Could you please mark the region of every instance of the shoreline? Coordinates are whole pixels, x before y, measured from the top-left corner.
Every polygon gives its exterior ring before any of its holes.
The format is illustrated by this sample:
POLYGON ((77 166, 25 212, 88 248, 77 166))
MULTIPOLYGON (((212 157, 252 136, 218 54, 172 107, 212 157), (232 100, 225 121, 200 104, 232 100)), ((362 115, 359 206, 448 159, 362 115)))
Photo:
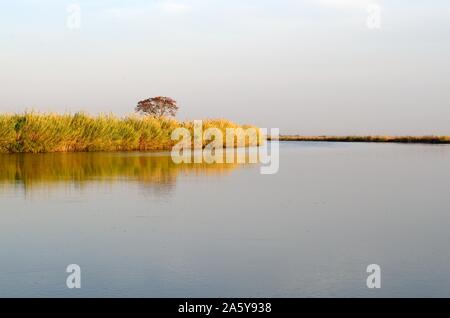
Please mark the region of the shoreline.
MULTIPOLYGON (((206 119, 198 121, 179 121, 170 117, 140 116, 133 114, 121 117, 112 114, 92 115, 82 112, 61 114, 53 113, 28 112, 21 114, 0 114, 0 153, 41 153, 64 152, 105 152, 128 151, 170 151, 177 145, 183 142, 188 142, 193 147, 197 147, 199 142, 204 148, 210 138, 194 139, 197 129, 201 132, 210 129, 214 129, 214 133, 209 131, 211 135, 217 134, 226 135, 228 129, 234 130, 251 128, 256 130, 255 126, 238 124, 225 119, 206 119), (172 133, 178 129, 178 135, 174 139, 172 133)), ((231 146, 236 147, 237 141, 233 141, 231 146)), ((244 144, 248 144, 244 138, 244 144)))
POLYGON ((268 141, 274 140, 285 141, 301 141, 324 142, 357 142, 380 143, 398 143, 421 144, 450 144, 450 136, 380 136, 312 136, 290 135, 280 135, 279 138, 274 138, 270 136, 266 137, 268 141))

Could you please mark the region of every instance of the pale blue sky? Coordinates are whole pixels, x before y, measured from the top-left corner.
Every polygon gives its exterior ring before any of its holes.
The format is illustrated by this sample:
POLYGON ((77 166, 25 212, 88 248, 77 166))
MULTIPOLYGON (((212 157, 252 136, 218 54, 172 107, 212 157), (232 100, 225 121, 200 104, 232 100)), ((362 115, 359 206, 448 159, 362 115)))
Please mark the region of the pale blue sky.
POLYGON ((225 117, 240 122, 253 123, 263 127, 278 127, 285 133, 320 134, 450 134, 450 1, 364 0, 158 0, 150 1, 136 0, 118 1, 94 0, 72 1, 50 0, 0 0, 0 111, 22 111, 26 109, 61 112, 82 110, 94 113, 111 111, 120 115, 132 112, 137 100, 156 95, 168 95, 178 100, 181 108, 179 119, 198 119, 208 117, 225 117), (369 29, 366 25, 368 3, 381 5, 381 29, 369 29), (77 2, 81 8, 81 28, 77 30, 67 28, 67 6, 77 2))

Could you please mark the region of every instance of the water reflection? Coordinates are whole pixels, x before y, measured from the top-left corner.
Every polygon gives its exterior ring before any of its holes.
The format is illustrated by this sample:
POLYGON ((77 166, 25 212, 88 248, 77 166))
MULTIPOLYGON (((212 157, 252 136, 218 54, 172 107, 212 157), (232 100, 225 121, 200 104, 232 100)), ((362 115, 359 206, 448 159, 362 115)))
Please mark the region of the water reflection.
POLYGON ((64 154, 0 156, 0 249, 2 257, 0 264, 0 296, 7 297, 330 297, 448 297, 450 293, 450 252, 448 245, 450 238, 450 198, 447 185, 450 178, 450 146, 376 144, 328 144, 285 142, 280 145, 280 160, 282 167, 276 175, 262 175, 258 166, 242 165, 175 165, 168 156, 160 154, 132 153, 64 154), (82 288, 74 291, 66 287, 65 267, 74 263, 82 267, 82 288), (382 289, 374 291, 366 286, 368 264, 379 264, 382 269, 382 289), (168 190, 162 195, 154 192, 168 190))
POLYGON ((227 174, 241 165, 224 163, 218 164, 197 163, 185 164, 175 164, 168 153, 51 153, 47 154, 22 154, 0 155, 0 188, 12 188, 28 191, 44 187, 48 188, 57 187, 63 184, 84 187, 91 182, 111 183, 123 181, 137 181, 144 187, 150 189, 159 189, 169 190, 175 186, 177 177, 181 174, 208 175, 222 175, 227 174))

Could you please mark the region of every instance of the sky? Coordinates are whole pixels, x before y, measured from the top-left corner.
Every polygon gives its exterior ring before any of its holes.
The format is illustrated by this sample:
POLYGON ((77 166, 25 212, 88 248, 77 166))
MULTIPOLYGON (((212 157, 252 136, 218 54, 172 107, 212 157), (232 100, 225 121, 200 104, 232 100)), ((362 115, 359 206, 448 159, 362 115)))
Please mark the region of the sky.
POLYGON ((121 116, 132 113, 137 101, 154 96, 169 96, 177 100, 180 108, 177 118, 184 120, 208 118, 225 118, 266 128, 279 128, 284 134, 390 134, 395 135, 450 134, 450 1, 440 0, 208 0, 85 0, 75 1, 53 0, 0 0, 0 112, 22 112, 26 110, 64 112, 114 113, 121 116))

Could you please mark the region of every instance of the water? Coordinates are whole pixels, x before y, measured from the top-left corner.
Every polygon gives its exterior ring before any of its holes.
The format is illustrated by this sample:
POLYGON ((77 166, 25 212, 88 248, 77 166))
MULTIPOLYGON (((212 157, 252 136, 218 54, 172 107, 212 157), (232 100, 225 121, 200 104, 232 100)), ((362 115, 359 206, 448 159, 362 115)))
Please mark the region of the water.
POLYGON ((131 153, 16 155, 0 155, 0 200, 1 204, 0 241, 0 296, 118 297, 385 297, 450 296, 450 197, 448 190, 450 175, 450 147, 443 145, 408 145, 286 142, 281 144, 280 171, 274 175, 260 175, 258 165, 174 165, 165 154, 131 153), (382 268, 382 289, 371 290, 366 287, 366 266, 375 263, 382 268), (66 288, 66 266, 74 263, 80 265, 82 272, 82 289, 66 288))

